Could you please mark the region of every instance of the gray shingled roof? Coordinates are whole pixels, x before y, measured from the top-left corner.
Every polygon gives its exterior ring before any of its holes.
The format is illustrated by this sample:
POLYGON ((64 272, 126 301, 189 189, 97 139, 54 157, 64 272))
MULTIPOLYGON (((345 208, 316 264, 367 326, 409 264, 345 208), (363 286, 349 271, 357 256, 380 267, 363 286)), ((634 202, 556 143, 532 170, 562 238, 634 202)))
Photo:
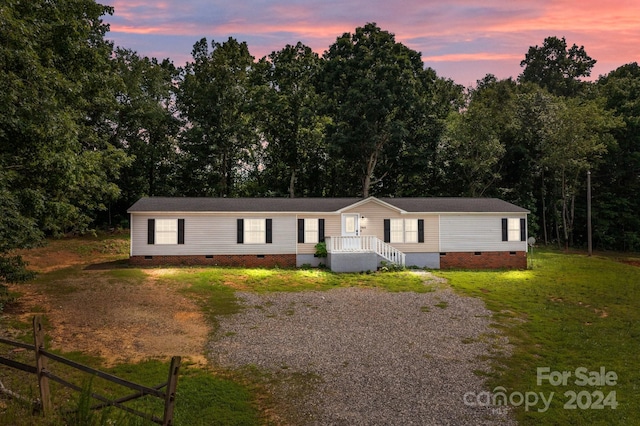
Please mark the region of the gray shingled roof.
MULTIPOLYGON (((131 213, 142 212, 221 212, 227 211, 234 212, 336 212, 363 200, 359 198, 220 198, 200 197, 196 198, 184 197, 145 197, 136 202, 127 211, 131 213)), ((489 212, 512 213, 529 213, 526 209, 496 198, 380 198, 379 200, 408 212, 436 213, 441 212, 489 212)))
POLYGON ((407 212, 488 212, 529 213, 528 210, 502 200, 495 198, 471 198, 453 197, 449 198, 435 197, 433 198, 380 198, 380 200, 395 206, 407 212))

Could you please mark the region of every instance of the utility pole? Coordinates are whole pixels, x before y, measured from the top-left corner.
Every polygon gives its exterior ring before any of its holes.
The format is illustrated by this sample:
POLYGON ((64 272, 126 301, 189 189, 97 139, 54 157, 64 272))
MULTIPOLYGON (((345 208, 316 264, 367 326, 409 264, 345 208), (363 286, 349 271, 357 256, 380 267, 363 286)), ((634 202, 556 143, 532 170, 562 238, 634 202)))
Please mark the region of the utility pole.
POLYGON ((591 173, 588 169, 587 176, 587 226, 588 248, 588 255, 591 256, 592 254, 592 229, 591 206, 591 173))

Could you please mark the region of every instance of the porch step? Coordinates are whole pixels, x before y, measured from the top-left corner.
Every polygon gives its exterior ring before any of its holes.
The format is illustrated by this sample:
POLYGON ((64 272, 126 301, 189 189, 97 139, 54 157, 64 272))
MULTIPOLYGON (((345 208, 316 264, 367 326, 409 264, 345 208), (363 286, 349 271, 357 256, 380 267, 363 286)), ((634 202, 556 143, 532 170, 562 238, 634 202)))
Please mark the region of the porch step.
POLYGON ((375 251, 378 255, 382 257, 388 261, 397 265, 405 266, 405 259, 406 255, 399 250, 377 238, 375 238, 377 241, 377 246, 375 251))

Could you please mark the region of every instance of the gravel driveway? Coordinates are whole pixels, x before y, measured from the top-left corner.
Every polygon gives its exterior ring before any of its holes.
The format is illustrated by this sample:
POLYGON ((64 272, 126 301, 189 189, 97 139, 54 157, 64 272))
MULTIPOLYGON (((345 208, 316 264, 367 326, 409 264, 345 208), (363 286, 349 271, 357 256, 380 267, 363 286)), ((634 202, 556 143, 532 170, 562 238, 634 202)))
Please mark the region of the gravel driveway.
POLYGON ((280 293, 265 294, 237 293, 246 309, 235 315, 222 318, 218 335, 209 347, 212 360, 220 365, 237 368, 251 364, 276 376, 294 377, 309 384, 303 386, 294 380, 285 380, 272 390, 294 408, 282 421, 296 424, 379 425, 474 425, 513 424, 505 414, 492 414, 490 409, 468 406, 462 401, 465 393, 489 390, 473 370, 488 370, 488 364, 478 357, 490 354, 490 345, 498 340, 504 342, 489 325, 491 314, 480 300, 458 295, 440 285, 436 291, 428 293, 393 293, 367 289, 345 288, 322 292, 280 293))

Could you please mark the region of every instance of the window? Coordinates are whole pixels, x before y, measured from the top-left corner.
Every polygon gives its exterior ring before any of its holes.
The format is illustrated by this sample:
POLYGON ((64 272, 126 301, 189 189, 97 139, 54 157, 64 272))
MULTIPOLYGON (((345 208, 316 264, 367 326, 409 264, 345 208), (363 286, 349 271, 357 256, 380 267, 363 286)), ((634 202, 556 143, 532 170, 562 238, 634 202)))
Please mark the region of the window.
POLYGON ((384 242, 389 243, 424 243, 424 219, 384 219, 384 242))
POLYGON ((318 219, 304 219, 305 223, 304 224, 305 228, 304 229, 304 239, 305 243, 314 243, 314 244, 319 242, 318 235, 319 228, 318 223, 318 219))
POLYGON ((405 219, 405 243, 418 243, 418 219, 405 219))
POLYGON ((346 216, 344 217, 345 223, 345 232, 348 233, 352 234, 356 232, 356 218, 353 216, 346 216))
POLYGON ((325 242, 324 229, 324 219, 309 218, 307 219, 298 219, 298 243, 305 243, 316 244, 319 242, 325 242))
POLYGON ((177 244, 185 244, 185 219, 152 219, 148 219, 147 239, 147 243, 151 245, 156 244, 166 245, 177 244))
POLYGON ((502 218, 502 241, 526 241, 526 219, 522 218, 502 218))
POLYGON ((241 219, 237 219, 237 244, 272 244, 272 219, 241 219))
POLYGON ((244 219, 244 244, 264 244, 266 241, 266 228, 264 219, 244 219))
POLYGON ((520 222, 519 218, 509 218, 508 221, 508 241, 519 241, 520 239, 520 222))
POLYGON ((164 244, 178 244, 178 219, 156 219, 155 224, 155 244, 161 245, 164 244))
POLYGON ((390 243, 403 243, 403 234, 404 230, 403 225, 403 219, 390 219, 390 243))

